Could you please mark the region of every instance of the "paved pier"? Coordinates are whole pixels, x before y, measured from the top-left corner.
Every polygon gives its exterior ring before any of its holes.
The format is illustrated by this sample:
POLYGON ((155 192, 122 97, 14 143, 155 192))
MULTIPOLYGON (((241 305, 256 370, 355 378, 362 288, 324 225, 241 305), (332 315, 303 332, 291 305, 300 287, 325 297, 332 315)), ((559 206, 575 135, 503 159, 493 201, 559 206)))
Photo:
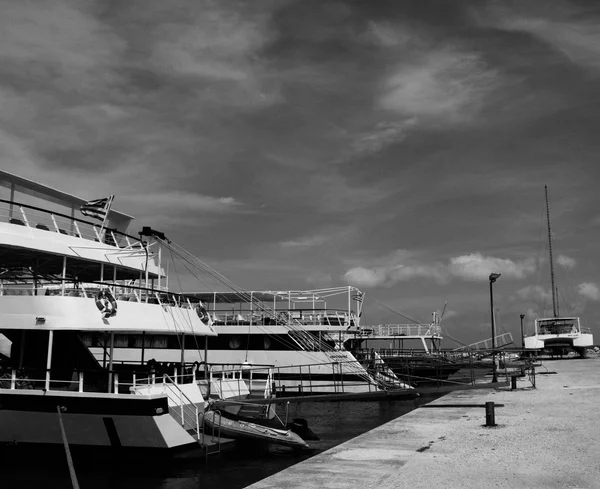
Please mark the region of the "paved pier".
POLYGON ((485 408, 420 408, 390 422, 254 484, 250 488, 296 488, 311 489, 374 488, 381 489, 442 487, 447 488, 600 488, 600 358, 545 361, 536 370, 536 390, 527 379, 519 379, 516 391, 509 388, 456 391, 438 399, 430 404, 484 404, 489 401, 505 405, 495 409, 496 427, 485 427, 485 408), (545 376, 542 372, 557 372, 545 376))

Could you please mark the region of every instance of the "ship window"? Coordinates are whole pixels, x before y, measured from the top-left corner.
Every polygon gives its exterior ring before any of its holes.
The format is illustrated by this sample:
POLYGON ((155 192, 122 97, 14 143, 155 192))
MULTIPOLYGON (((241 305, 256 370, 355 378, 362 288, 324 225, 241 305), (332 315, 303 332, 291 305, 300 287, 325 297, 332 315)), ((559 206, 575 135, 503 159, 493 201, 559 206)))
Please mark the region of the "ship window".
POLYGON ((232 349, 239 349, 241 345, 241 340, 239 336, 235 336, 231 338, 229 342, 229 347, 232 349))
POLYGON ((270 349, 270 348, 272 344, 271 338, 267 336, 265 336, 263 341, 263 345, 265 350, 270 349))
POLYGON ((114 347, 121 348, 127 348, 129 345, 129 335, 121 334, 114 336, 114 347))
POLYGON ((134 348, 142 348, 142 344, 144 348, 167 348, 167 335, 146 335, 144 336, 140 335, 136 335, 134 339, 134 348))
POLYGON ((82 334, 81 333, 80 338, 83 344, 87 347, 91 347, 93 342, 92 334, 82 334))

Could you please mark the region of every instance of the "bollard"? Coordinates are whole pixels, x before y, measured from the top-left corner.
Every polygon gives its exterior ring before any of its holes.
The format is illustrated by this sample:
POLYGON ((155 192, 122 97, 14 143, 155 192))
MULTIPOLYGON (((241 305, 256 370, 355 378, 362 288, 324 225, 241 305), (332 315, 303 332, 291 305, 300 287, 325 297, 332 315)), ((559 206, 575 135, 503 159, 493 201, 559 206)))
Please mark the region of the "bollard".
POLYGON ((511 378, 511 390, 513 390, 517 389, 517 377, 516 375, 512 375, 511 378))
POLYGON ((485 403, 486 415, 486 426, 490 427, 491 426, 496 426, 495 419, 495 405, 493 401, 490 401, 485 403))

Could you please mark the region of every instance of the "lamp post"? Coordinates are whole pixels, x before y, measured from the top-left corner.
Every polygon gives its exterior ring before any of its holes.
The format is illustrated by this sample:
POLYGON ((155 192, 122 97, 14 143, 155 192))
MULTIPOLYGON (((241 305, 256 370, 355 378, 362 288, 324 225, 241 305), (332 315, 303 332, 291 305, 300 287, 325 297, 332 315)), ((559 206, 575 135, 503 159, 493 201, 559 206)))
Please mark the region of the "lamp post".
POLYGON ((490 293, 491 315, 492 343, 492 350, 493 372, 492 383, 498 382, 497 381, 496 352, 495 351, 496 346, 495 341, 495 324, 494 313, 493 290, 493 283, 502 275, 499 273, 492 273, 489 275, 490 293))
POLYGON ((524 314, 520 314, 520 322, 521 332, 522 346, 523 351, 524 349, 524 338, 523 321, 525 316, 524 314))

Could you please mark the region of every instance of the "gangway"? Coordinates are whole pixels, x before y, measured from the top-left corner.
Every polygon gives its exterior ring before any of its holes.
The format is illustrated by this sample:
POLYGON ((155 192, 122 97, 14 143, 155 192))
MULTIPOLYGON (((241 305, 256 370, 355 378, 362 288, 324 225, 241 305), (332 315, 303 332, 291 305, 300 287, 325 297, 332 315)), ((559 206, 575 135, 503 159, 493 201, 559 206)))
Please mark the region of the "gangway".
POLYGON ((511 333, 505 333, 494 337, 495 341, 495 346, 492 344, 492 338, 473 343, 453 349, 453 351, 470 350, 489 350, 493 348, 493 346, 496 348, 500 348, 514 343, 511 333))

